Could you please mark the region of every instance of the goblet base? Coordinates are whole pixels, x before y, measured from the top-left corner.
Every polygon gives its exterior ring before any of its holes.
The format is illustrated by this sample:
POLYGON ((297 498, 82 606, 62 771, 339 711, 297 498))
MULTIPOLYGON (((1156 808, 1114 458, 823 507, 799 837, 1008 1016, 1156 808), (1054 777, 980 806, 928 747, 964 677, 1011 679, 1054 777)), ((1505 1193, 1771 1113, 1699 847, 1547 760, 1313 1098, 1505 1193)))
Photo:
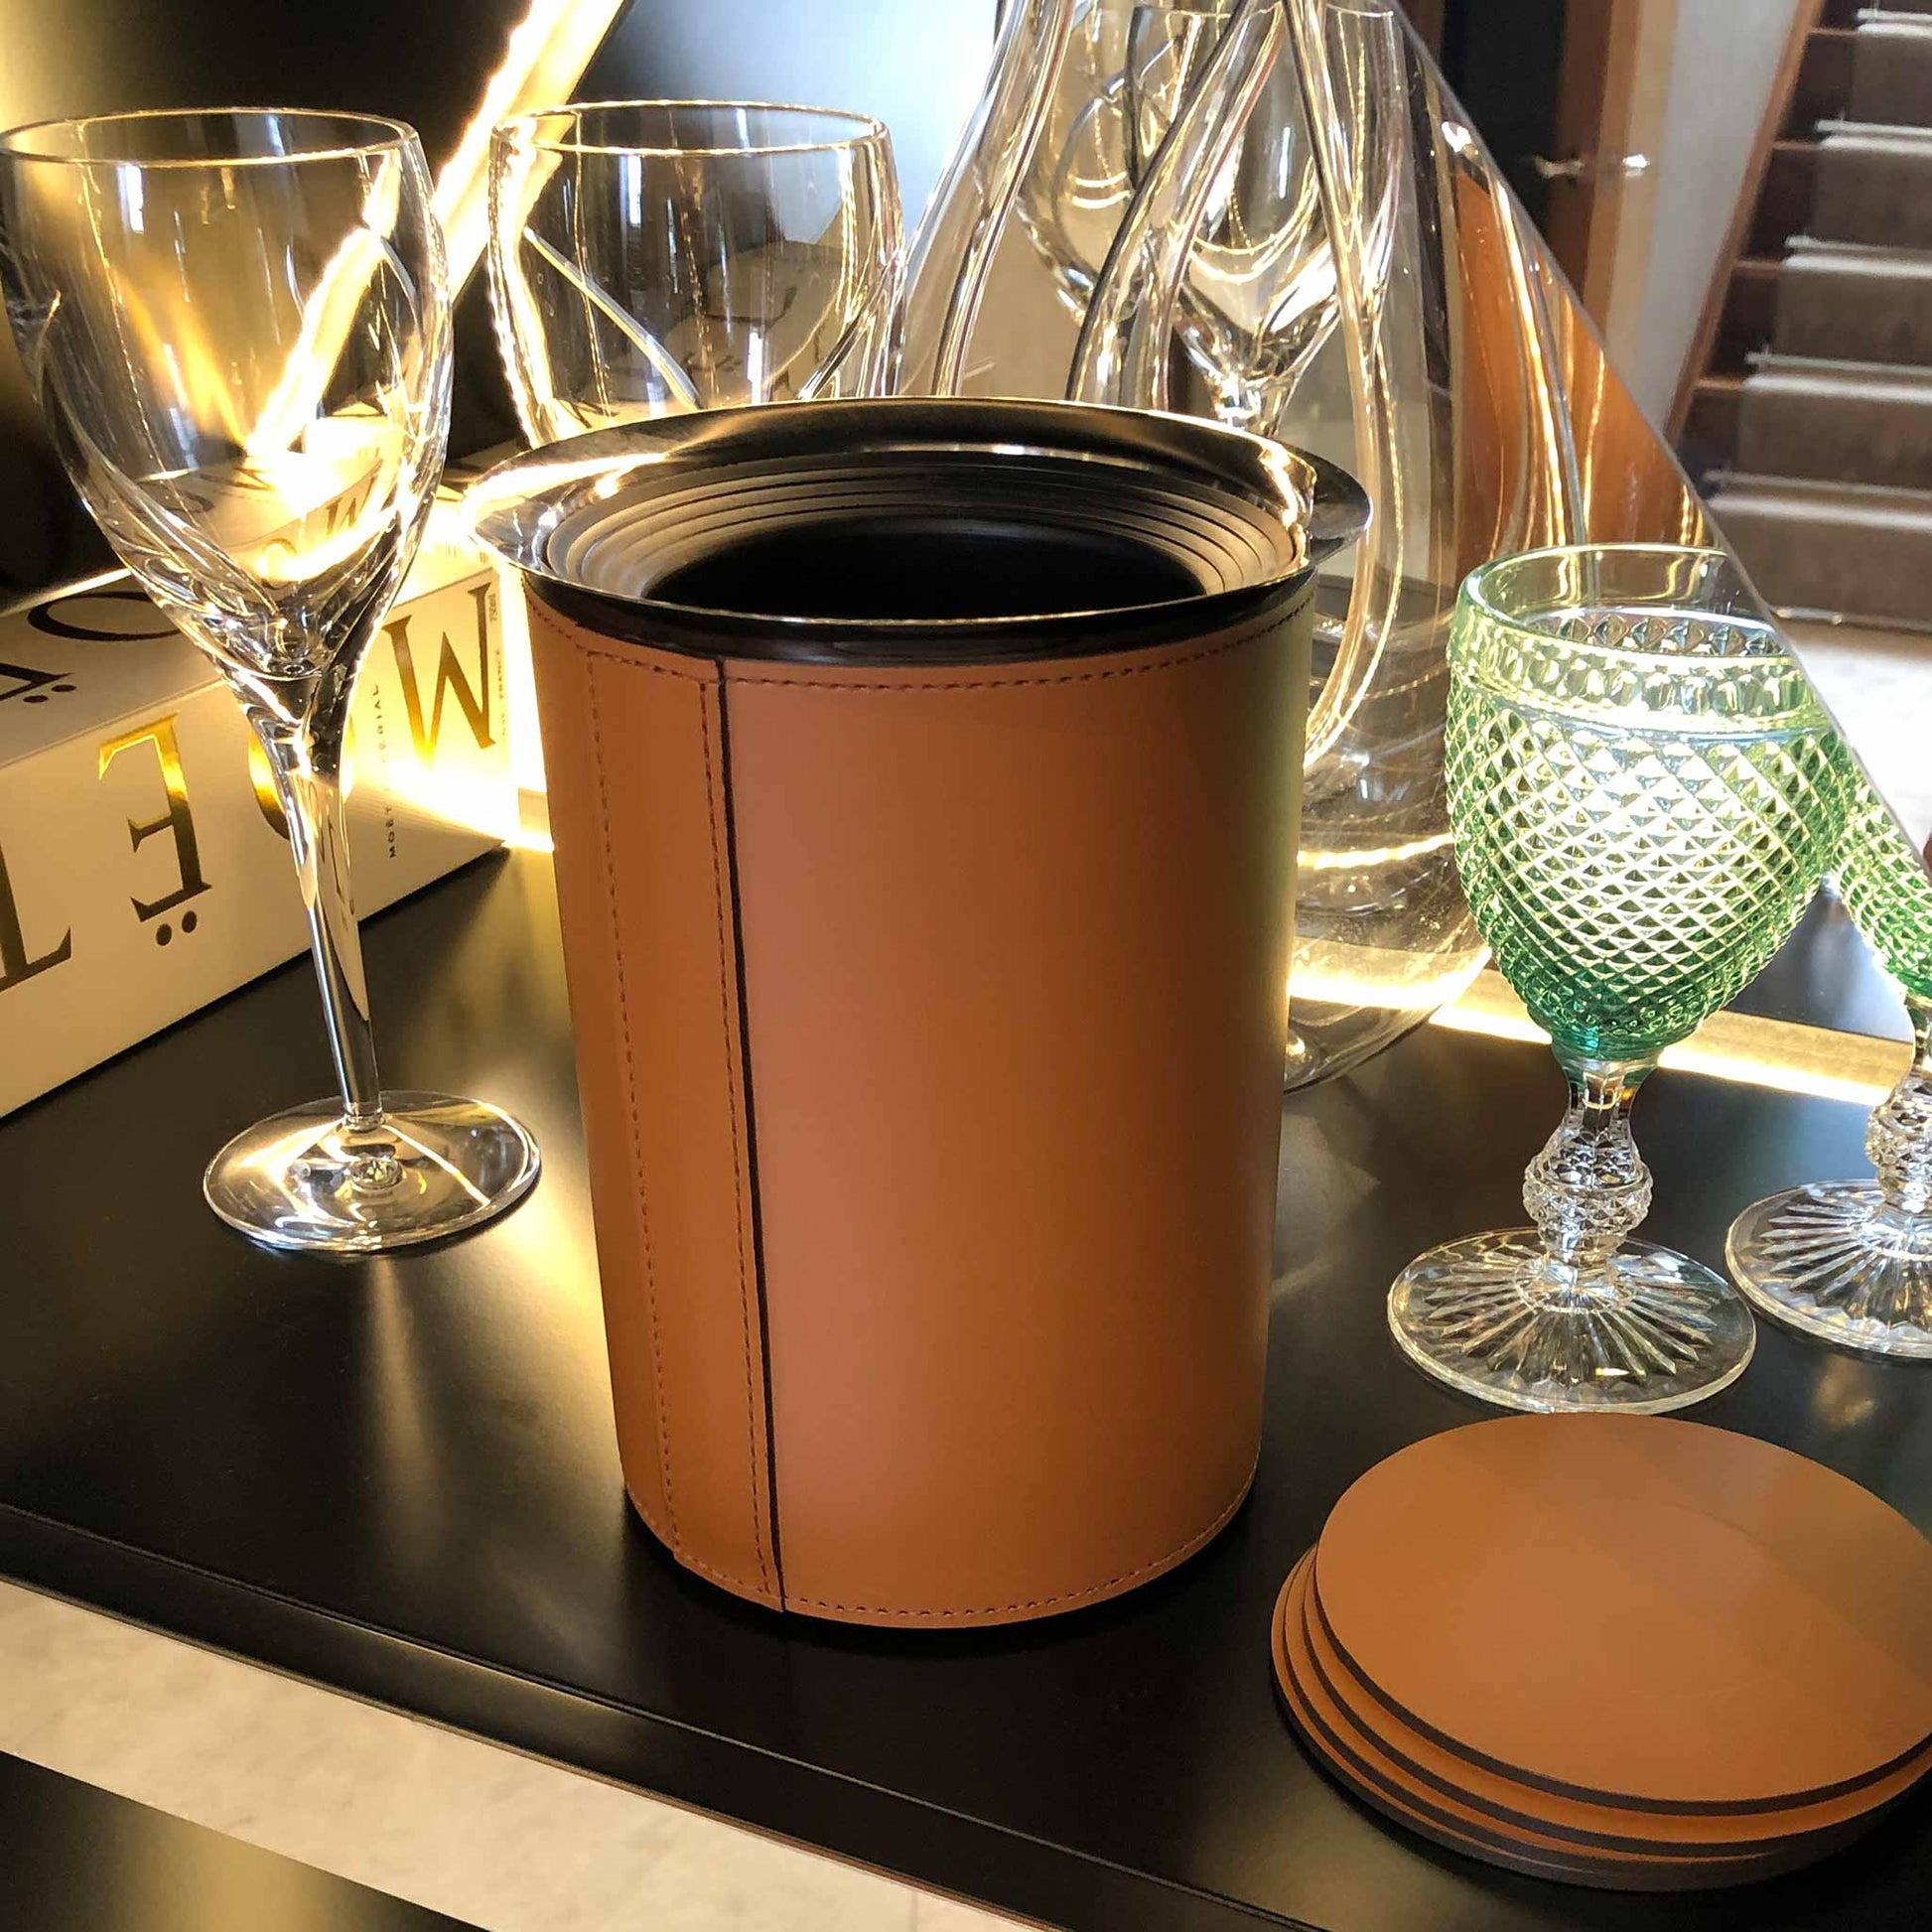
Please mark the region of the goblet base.
POLYGON ((319 1102, 279 1113, 248 1129, 225 1146, 206 1171, 203 1192, 216 1216, 252 1239, 274 1248, 349 1256, 379 1252, 439 1239, 479 1226, 514 1204, 536 1180, 539 1153, 528 1132, 506 1114, 478 1101, 413 1091, 384 1094, 383 1113, 370 1127, 352 1127, 336 1101, 319 1102))
POLYGON ((1781 1324, 1842 1347, 1884 1356, 1932 1360, 1932 1213, 1911 1214, 1887 1206, 1879 1186, 1866 1180, 1794 1188, 1753 1204, 1733 1222, 1726 1244, 1726 1263, 1739 1289, 1753 1306, 1781 1324))
POLYGON ((1741 1373, 1754 1351, 1755 1331, 1750 1311, 1723 1278, 1687 1256, 1645 1242, 1627 1241, 1605 1264, 1571 1269, 1552 1262, 1535 1230, 1521 1229, 1481 1234, 1437 1247, 1410 1264, 1390 1291, 1387 1315, 1396 1343, 1427 1374, 1498 1407, 1535 1412, 1575 1411, 1661 1414, 1699 1401, 1725 1387, 1741 1373))

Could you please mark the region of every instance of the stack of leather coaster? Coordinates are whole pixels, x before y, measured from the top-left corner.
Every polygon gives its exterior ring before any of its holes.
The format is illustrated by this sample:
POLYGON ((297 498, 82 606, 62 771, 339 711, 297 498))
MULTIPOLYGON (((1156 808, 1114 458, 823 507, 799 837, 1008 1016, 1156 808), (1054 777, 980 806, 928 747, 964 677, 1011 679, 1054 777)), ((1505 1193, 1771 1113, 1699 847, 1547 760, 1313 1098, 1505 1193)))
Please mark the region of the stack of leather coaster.
POLYGON ((1275 1675, 1292 1724, 1318 1760, 1349 1789, 1399 1822, 1462 1853, 1542 1876, 1608 1888, 1669 1890, 1741 1882, 1817 1860, 1869 1827, 1932 1763, 1932 1548, 1910 1523, 1857 1484, 1798 1455, 1725 1431, 1650 1417, 1520 1416, 1472 1425, 1417 1444, 1371 1469, 1346 1493, 1279 1595, 1274 1626, 1275 1675))

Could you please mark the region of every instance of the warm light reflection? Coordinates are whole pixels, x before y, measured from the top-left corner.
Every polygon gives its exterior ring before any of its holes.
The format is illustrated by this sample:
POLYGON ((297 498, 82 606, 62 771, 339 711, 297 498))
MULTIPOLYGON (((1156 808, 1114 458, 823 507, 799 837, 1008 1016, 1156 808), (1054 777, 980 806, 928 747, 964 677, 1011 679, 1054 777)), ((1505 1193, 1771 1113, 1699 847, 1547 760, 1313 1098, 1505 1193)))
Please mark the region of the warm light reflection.
POLYGON ((1291 1010, 1300 1012, 1306 1003, 1322 1003, 1343 1009, 1411 1013, 1420 1018, 1458 998, 1487 957, 1480 947, 1434 953, 1391 947, 1349 945, 1324 939, 1297 939, 1290 980, 1291 1010))
MULTIPOLYGON (((288 354, 283 375, 264 402, 242 444, 249 465, 275 461, 297 448, 319 419, 327 425, 338 415, 327 402, 346 341, 362 323, 370 287, 386 265, 394 269, 400 289, 411 290, 409 269, 397 258, 392 242, 402 210, 404 168, 399 152, 380 153, 364 194, 359 224, 345 236, 303 298, 301 327, 288 354)), ((407 423, 390 425, 398 447, 407 439, 407 423)), ((391 403, 386 384, 375 391, 377 402, 391 403)), ((377 522, 388 509, 386 498, 376 510, 377 522)))
POLYGON ((487 184, 489 137, 495 124, 507 116, 567 101, 625 0, 531 0, 529 11, 508 37, 503 60, 489 78, 475 113, 436 182, 434 207, 446 235, 452 289, 460 288, 483 256, 488 230, 487 184))
POLYGON ((1453 843, 1453 831, 1446 828, 1428 835, 1390 846, 1331 850, 1303 848, 1299 856, 1299 868, 1306 872, 1368 869, 1426 856, 1453 843))
POLYGON ((445 756, 426 767, 406 759, 394 759, 383 775, 389 803, 409 809, 427 821, 475 832, 512 845, 520 842, 501 776, 489 770, 451 770, 452 759, 445 756))
MULTIPOLYGON (((1693 1036, 1664 1050, 1659 1065, 1721 1080, 1871 1107, 1888 1094, 1911 1060, 1910 1044, 1725 1011, 1713 1015, 1693 1036)), ((1500 974, 1484 970, 1455 1003, 1436 1013, 1433 1024, 1455 1031, 1548 1045, 1549 1035, 1536 1026, 1500 974)))
POLYGON ((523 849, 551 852, 544 769, 525 596, 519 573, 505 566, 498 569, 500 625, 507 698, 510 766, 518 803, 518 825, 509 842, 523 849))

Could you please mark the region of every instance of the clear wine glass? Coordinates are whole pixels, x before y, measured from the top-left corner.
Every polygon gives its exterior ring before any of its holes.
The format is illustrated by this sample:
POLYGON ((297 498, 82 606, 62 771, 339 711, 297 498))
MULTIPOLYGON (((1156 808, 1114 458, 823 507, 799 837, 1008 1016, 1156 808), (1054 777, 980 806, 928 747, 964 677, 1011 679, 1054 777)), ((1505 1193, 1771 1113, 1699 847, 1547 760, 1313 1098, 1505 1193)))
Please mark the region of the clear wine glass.
POLYGON ((272 1246, 345 1254, 392 1248, 468 1229, 509 1206, 536 1178, 538 1151, 518 1123, 479 1101, 380 1089, 352 900, 342 789, 345 728, 356 670, 418 546, 444 460, 450 393, 450 325, 442 244, 417 136, 398 122, 331 113, 220 109, 106 116, 34 125, 0 135, 0 280, 27 370, 70 478, 119 556, 173 621, 213 659, 237 697, 276 777, 307 911, 342 1095, 275 1115, 238 1135, 207 1167, 204 1190, 215 1213, 272 1246))
MULTIPOLYGON (((1174 317, 1175 333, 1207 386, 1219 420, 1266 434, 1275 432, 1303 375, 1340 321, 1340 295, 1297 60, 1291 52, 1275 62, 1246 117, 1239 140, 1214 186, 1187 267, 1174 317)), ((1330 84, 1345 106, 1351 176, 1364 251, 1360 284, 1378 297, 1389 275, 1396 215, 1395 121, 1403 99, 1400 24, 1391 8, 1368 0, 1329 0, 1320 14, 1330 84)), ((1128 179, 1143 182, 1180 105, 1194 88, 1228 26, 1231 0, 1154 0, 1134 7, 1128 39, 1124 124, 1128 179)))
POLYGON ((893 310, 901 266, 900 212, 889 135, 879 122, 831 110, 750 103, 644 101, 559 108, 511 117, 493 130, 490 177, 490 291, 502 360, 524 432, 534 445, 628 421, 710 407, 880 393, 885 386, 893 310))

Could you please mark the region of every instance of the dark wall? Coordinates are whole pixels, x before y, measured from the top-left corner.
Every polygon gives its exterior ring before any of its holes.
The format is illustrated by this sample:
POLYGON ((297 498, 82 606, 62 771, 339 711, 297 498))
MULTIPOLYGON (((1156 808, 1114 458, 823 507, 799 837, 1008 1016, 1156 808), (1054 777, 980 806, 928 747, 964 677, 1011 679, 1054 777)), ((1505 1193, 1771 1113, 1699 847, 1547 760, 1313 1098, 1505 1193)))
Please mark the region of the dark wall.
MULTIPOLYGON (((361 110, 403 118, 420 130, 433 169, 454 144, 528 0, 0 0, 0 126, 67 115, 134 108, 249 103, 361 110)), ((0 344, 0 599, 112 562, 103 542, 77 503, 46 442, 11 340, 0 344)), ((465 417, 492 425, 487 408, 469 407, 465 417)))
POLYGON ((1531 155, 1554 156, 1560 72, 1568 0, 1443 0, 1441 61, 1444 76, 1537 224, 1542 225, 1549 200, 1549 184, 1531 167, 1531 155))

